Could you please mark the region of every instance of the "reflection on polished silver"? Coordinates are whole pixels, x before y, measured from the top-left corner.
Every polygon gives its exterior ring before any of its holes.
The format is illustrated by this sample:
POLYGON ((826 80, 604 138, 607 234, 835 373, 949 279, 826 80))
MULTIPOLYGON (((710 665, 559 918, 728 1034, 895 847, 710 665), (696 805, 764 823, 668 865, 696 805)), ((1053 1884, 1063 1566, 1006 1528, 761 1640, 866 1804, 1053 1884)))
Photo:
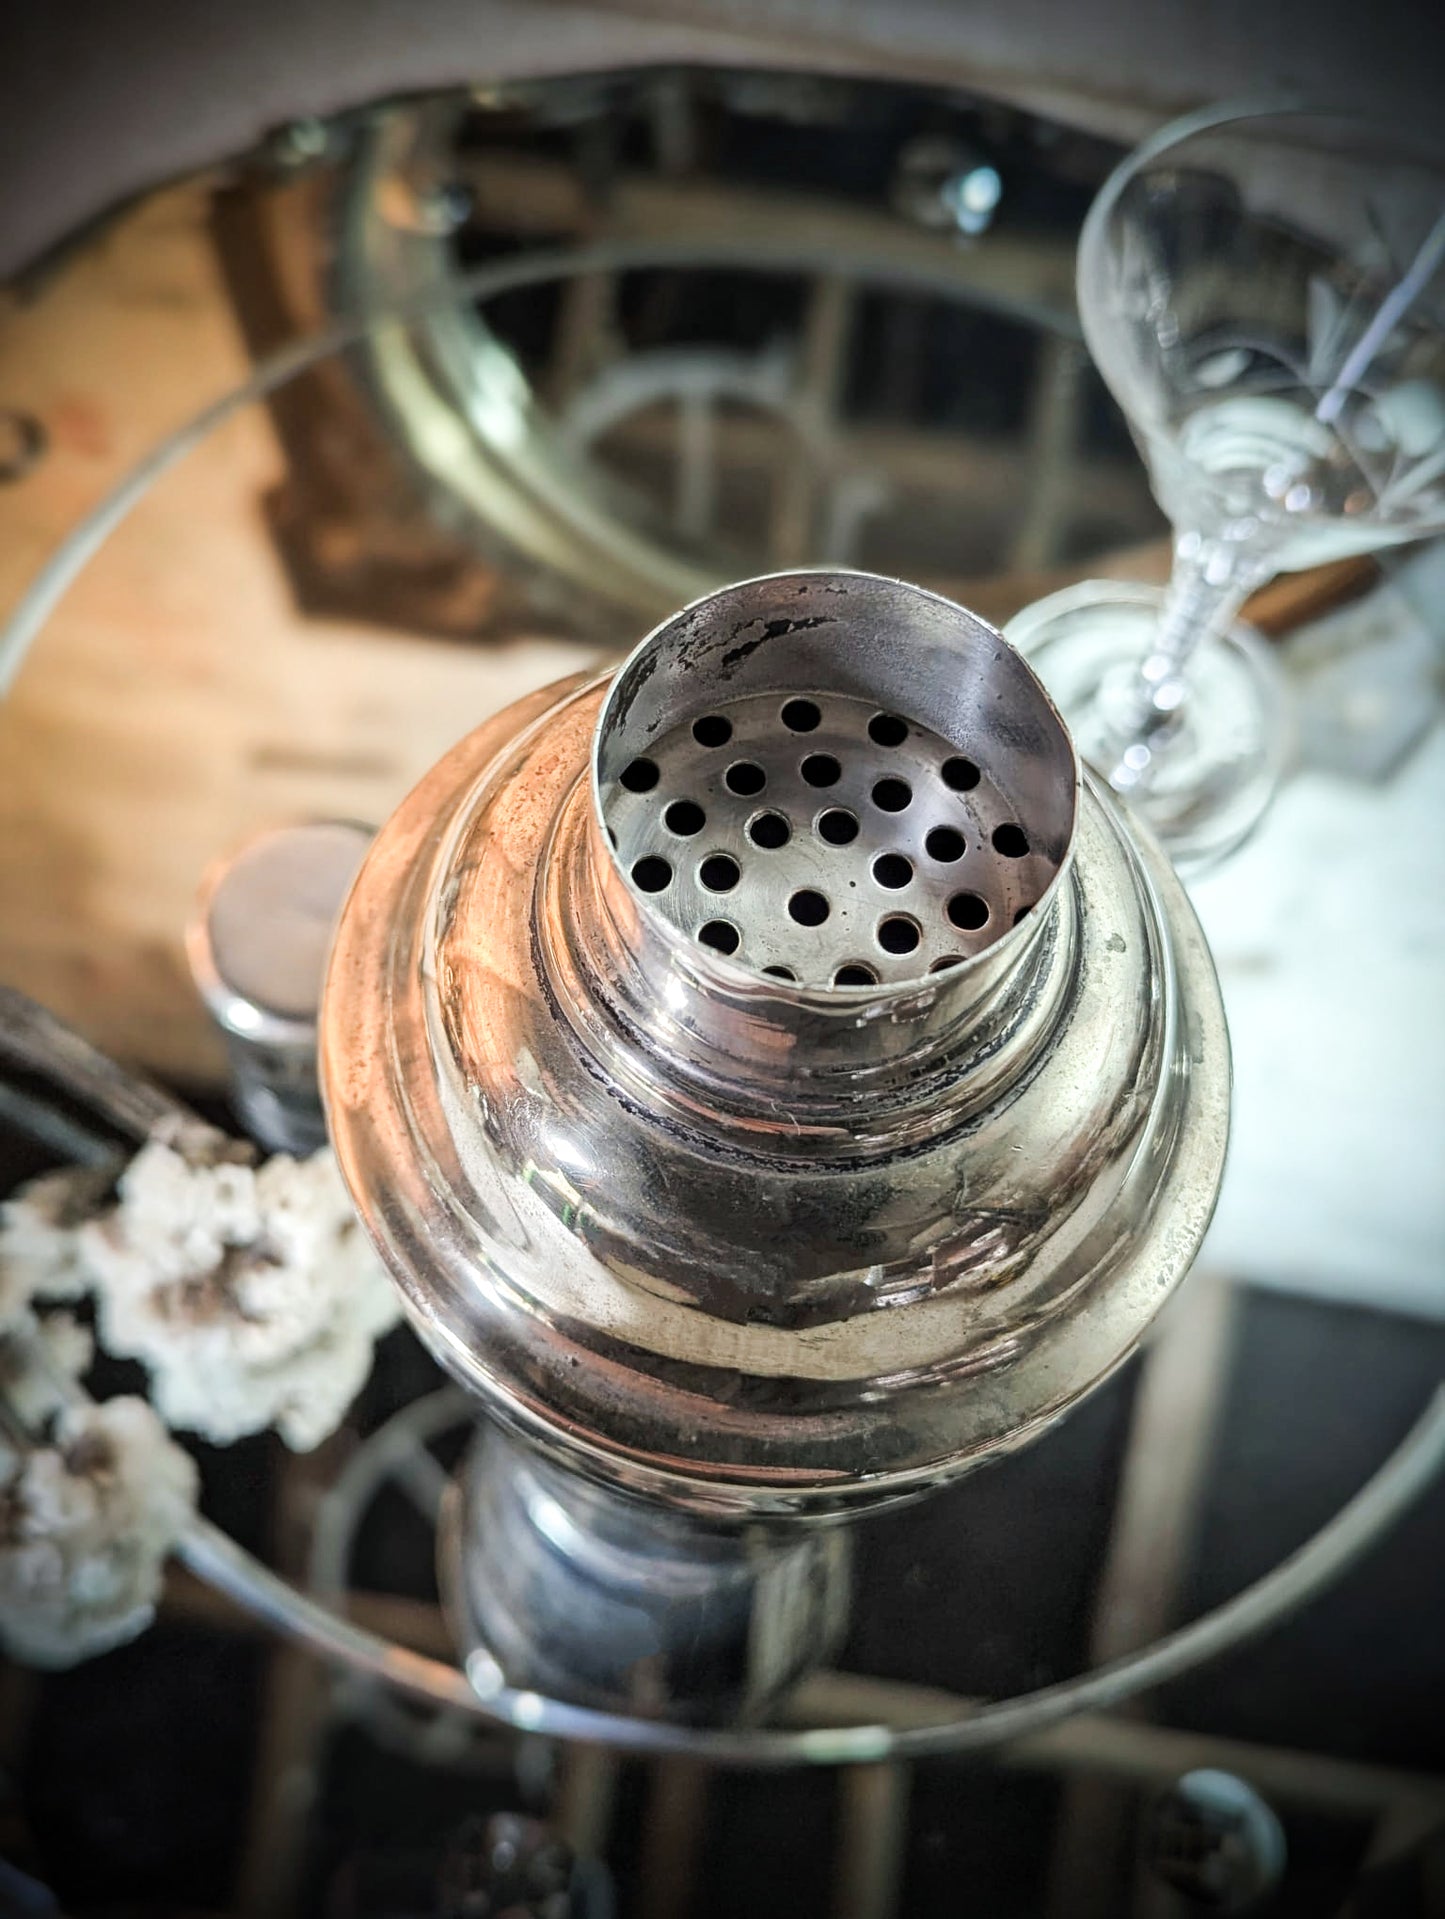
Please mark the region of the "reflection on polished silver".
MULTIPOLYGON (((376 840, 341 920, 322 1018, 322 1066, 334 1141, 354 1197, 425 1339, 498 1421, 549 1459, 567 1523, 587 1525, 589 1482, 692 1519, 698 1543, 719 1525, 789 1529, 920 1492, 1039 1431, 1126 1356, 1193 1259, 1217 1193, 1227 1129, 1229 1056, 1217 988, 1197 924, 1169 867, 1078 768, 1048 696, 1001 637, 946 600, 866 574, 814 572, 753 581, 700 601, 648 639, 614 680, 545 689, 481 727, 426 778, 376 840), (741 941, 730 956, 663 907, 609 843, 606 810, 629 765, 687 725, 797 703, 849 736, 854 711, 888 717, 924 760, 944 746, 979 770, 968 811, 920 824, 991 842, 974 887, 996 929, 932 973, 921 938, 966 933, 931 887, 900 912, 920 927, 914 970, 835 987, 831 951, 786 980, 741 941)), ((809 856, 853 893, 879 882, 825 841, 809 856)), ((872 860, 890 827, 882 804, 862 843, 872 860)), ((863 723, 867 776, 890 751, 863 723)))
POLYGON ((326 1144, 327 1134, 317 1083, 317 1021, 331 933, 347 891, 371 838, 370 830, 350 821, 315 821, 272 829, 257 835, 207 871, 187 934, 187 953, 195 983, 226 1044, 236 1108, 247 1129, 268 1151, 307 1154, 326 1144))
POLYGON ((482 1648, 511 1685, 600 1710, 705 1722, 753 1722, 803 1675, 837 1650, 847 1623, 852 1533, 843 1527, 709 1525, 684 1512, 585 1481, 487 1422, 443 1523, 441 1572, 448 1603, 469 1647, 482 1648))

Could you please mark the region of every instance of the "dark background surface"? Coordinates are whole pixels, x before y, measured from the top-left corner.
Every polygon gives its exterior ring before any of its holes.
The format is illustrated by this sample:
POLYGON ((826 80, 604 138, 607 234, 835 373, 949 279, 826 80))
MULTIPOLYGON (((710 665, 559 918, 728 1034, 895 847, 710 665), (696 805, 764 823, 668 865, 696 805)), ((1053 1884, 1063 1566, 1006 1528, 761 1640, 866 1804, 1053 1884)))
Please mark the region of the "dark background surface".
POLYGON ((1146 8, 1120 0, 1014 0, 1006 7, 975 0, 820 0, 786 8, 765 0, 652 0, 640 5, 524 0, 175 0, 10 0, 0 11, 0 277, 9 276, 135 193, 241 153, 289 122, 348 110, 385 96, 507 78, 676 62, 811 69, 926 80, 1040 107, 1076 124, 1128 140, 1174 113, 1213 99, 1287 89, 1327 103, 1348 102, 1431 136, 1439 134, 1439 86, 1445 74, 1445 12, 1429 0, 1379 0, 1367 10, 1340 0, 1157 0, 1146 8))
MULTIPOLYGON (((3 1807, 4 1852, 47 1881, 73 1915, 229 1913, 246 1860, 271 1644, 264 1636, 166 1615, 141 1641, 35 1685, 3 1807)), ((842 1665, 985 1697, 1034 1688, 1080 1669, 1136 1377, 1131 1366, 1040 1442, 919 1507, 874 1520, 865 1533, 854 1629, 842 1665)), ((1412 1422, 1445 1366, 1445 1327, 1247 1291, 1242 1307, 1230 1385, 1204 1497, 1183 1614, 1218 1603, 1305 1539, 1368 1477, 1412 1422)), ((1361 1566, 1279 1631, 1169 1689, 1152 1714, 1172 1726, 1435 1773, 1445 1770, 1445 1497, 1436 1489, 1361 1566)), ((305 1843, 302 1912, 372 1919, 433 1912, 437 1872, 459 1830, 481 1810, 543 1805, 508 1740, 463 1766, 419 1765, 336 1712, 324 1737, 305 1843)), ((907 1915, 975 1911, 1000 1919, 1043 1912, 1062 1787, 1057 1775, 982 1762, 935 1761, 912 1768, 901 1909, 907 1915)), ((830 1913, 841 1811, 836 1774, 711 1774, 690 1909, 699 1918, 830 1913)), ((1364 1820, 1280 1806, 1291 1854, 1284 1887, 1259 1910, 1268 1919, 1311 1919, 1340 1910, 1372 1836, 1364 1820)), ((264 1438, 224 1451, 201 1448, 207 1508, 250 1544, 265 1547, 280 1446, 264 1438)), ((430 1590, 429 1540, 400 1501, 378 1508, 362 1539, 361 1584, 417 1594, 430 1590)), ((604 1855, 624 1914, 648 1909, 641 1838, 651 1767, 625 1764, 604 1855)), ((433 1382, 434 1374, 407 1331, 389 1336, 355 1420, 365 1428, 433 1382)), ((1367 1882, 1357 1910, 1408 1916, 1430 1911, 1409 1861, 1367 1882)), ((1109 1785, 1125 1829, 1117 1910, 1125 1913, 1152 1790, 1109 1785)))

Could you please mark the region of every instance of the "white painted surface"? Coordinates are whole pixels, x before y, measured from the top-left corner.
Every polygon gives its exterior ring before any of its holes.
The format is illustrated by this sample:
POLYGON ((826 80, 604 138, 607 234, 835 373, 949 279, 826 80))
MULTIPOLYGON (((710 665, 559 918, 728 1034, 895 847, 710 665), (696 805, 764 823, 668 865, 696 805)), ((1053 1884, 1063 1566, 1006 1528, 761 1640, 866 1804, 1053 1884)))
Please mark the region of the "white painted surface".
POLYGON ((1388 782, 1375 786, 1305 772, 1284 788, 1255 840, 1222 869, 1190 887, 1220 971, 1234 1049, 1235 1107, 1229 1166, 1204 1260, 1254 1282, 1445 1318, 1445 727, 1439 726, 1388 782))

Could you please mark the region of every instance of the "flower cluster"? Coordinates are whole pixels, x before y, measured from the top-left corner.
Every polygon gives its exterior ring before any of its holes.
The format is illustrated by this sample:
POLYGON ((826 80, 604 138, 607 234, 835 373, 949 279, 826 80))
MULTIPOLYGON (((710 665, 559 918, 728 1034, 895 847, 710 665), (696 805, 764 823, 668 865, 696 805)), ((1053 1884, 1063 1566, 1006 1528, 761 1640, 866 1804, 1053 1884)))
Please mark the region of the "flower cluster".
POLYGON ((323 1151, 302 1162, 280 1154, 256 1166, 223 1156, 212 1159, 153 1140, 119 1179, 117 1206, 80 1230, 79 1261, 97 1296, 99 1334, 108 1351, 141 1359, 151 1371, 153 1401, 167 1423, 224 1443, 273 1424, 294 1449, 309 1450, 334 1430, 371 1370, 373 1340, 397 1319, 396 1296, 360 1229, 330 1152, 323 1151))
POLYGON ((396 1296, 359 1228, 331 1154, 257 1161, 253 1147, 195 1126, 172 1141, 151 1140, 116 1178, 116 1166, 65 1171, 33 1182, 0 1207, 0 1522, 0 1640, 13 1655, 39 1665, 64 1666, 129 1639, 150 1622, 165 1560, 196 1510, 197 1468, 166 1428, 186 1428, 222 1444, 273 1425, 294 1449, 311 1449, 336 1428, 371 1369, 373 1340, 397 1318, 396 1296), (99 1341, 109 1352, 142 1360, 150 1370, 152 1402, 126 1396, 96 1406, 79 1387, 94 1354, 91 1332, 55 1302, 93 1294, 99 1341))
POLYGON ((72 1406, 59 1413, 51 1444, 17 1447, 0 1440, 0 1637, 11 1656, 50 1668, 69 1666, 130 1639, 151 1623, 165 1557, 191 1518, 197 1496, 197 1471, 144 1400, 126 1396, 101 1405, 72 1406))

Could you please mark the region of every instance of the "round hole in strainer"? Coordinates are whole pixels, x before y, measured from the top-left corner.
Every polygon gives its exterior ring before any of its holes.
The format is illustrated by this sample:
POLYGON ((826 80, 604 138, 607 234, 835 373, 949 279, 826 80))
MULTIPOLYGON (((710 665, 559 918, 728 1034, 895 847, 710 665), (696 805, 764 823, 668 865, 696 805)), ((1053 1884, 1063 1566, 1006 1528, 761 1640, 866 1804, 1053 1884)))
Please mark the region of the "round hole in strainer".
POLYGON ((755 817, 747 826, 748 837, 759 847, 771 850, 785 846, 791 837, 791 829, 785 817, 775 812, 766 812, 755 817))
POLYGON ((736 952, 740 944, 740 935, 737 928, 725 920, 716 919, 707 921, 699 930, 697 935, 698 941, 725 955, 736 952))
POLYGON ((831 909, 827 898, 817 890, 804 888, 790 895, 787 909, 790 917, 798 924, 811 927, 823 924, 830 916, 831 909))
POLYGON ((951 863, 961 859, 967 847, 963 835, 950 826, 939 826, 930 830, 925 839, 925 849, 931 858, 941 863, 951 863))
POLYGON ((828 787, 837 783, 843 771, 838 760, 830 754, 811 754, 802 761, 800 770, 805 783, 815 787, 828 787))
POLYGON ((664 821, 669 830, 683 837, 695 835, 706 824, 706 816, 702 808, 694 802, 686 799, 675 801, 668 806, 664 814, 664 821))
POLYGON ((704 859, 698 870, 698 877, 702 886, 711 892, 729 892, 738 884, 741 873, 738 863, 726 854, 713 854, 704 859))
POLYGON ((725 784, 732 793, 741 796, 751 796, 761 792, 766 783, 766 773, 762 767, 751 761, 738 761, 728 768, 724 778, 725 784))
POLYGON ((964 891, 952 896, 947 903, 947 917, 954 926, 964 930, 975 931, 981 929, 988 921, 990 913, 987 903, 976 893, 964 891))
POLYGON ((996 827, 991 836, 993 847, 1002 856, 1015 859, 1025 857, 1030 849, 1030 843, 1024 829, 1016 823, 1004 823, 996 827))
POLYGON ((632 879, 639 888, 648 893, 660 893, 670 884, 672 877, 672 868, 668 861, 656 855, 648 855, 637 860, 631 870, 632 879))
POLYGON ((874 880, 880 885, 891 890, 898 890, 908 885, 913 877, 913 867, 910 861, 901 855, 889 852, 878 855, 873 861, 871 870, 874 880))
POLYGON ((909 732, 908 723, 897 715, 886 713, 878 713, 870 720, 867 729, 870 739, 877 745, 887 748, 896 748, 907 740, 909 732))
POLYGON ((822 714, 816 703, 806 698, 796 698, 788 701, 781 709, 781 718, 784 725, 792 731, 801 733, 814 731, 820 725, 822 714))
POLYGON ((909 916, 898 914, 886 917, 878 924, 877 935, 879 945, 889 954, 902 955, 915 951, 920 944, 921 934, 918 924, 909 916))
POLYGON ((721 715, 713 714, 700 717, 691 726, 692 735, 698 744, 708 748, 724 745, 732 738, 733 728, 731 721, 721 715))
POLYGON ((911 804, 913 790, 907 781, 892 776, 877 781, 872 788, 871 795, 874 804, 882 810, 890 812, 901 812, 911 804))
POLYGON ((657 784, 660 776, 658 767, 650 758, 636 757, 624 768, 620 776, 621 784, 630 791, 640 793, 652 790, 657 784))
POLYGON ((816 827, 819 837, 830 845, 839 846, 850 844, 858 837, 859 823, 854 813, 842 808, 830 808, 819 816, 816 827))
POLYGON ((943 762, 940 770, 943 781, 952 791, 970 791, 979 784, 981 773, 977 765, 964 756, 951 756, 943 762))
POLYGON ((868 986, 876 984, 879 976, 872 967, 860 962, 849 962, 842 965, 835 971, 832 982, 835 987, 868 986))

